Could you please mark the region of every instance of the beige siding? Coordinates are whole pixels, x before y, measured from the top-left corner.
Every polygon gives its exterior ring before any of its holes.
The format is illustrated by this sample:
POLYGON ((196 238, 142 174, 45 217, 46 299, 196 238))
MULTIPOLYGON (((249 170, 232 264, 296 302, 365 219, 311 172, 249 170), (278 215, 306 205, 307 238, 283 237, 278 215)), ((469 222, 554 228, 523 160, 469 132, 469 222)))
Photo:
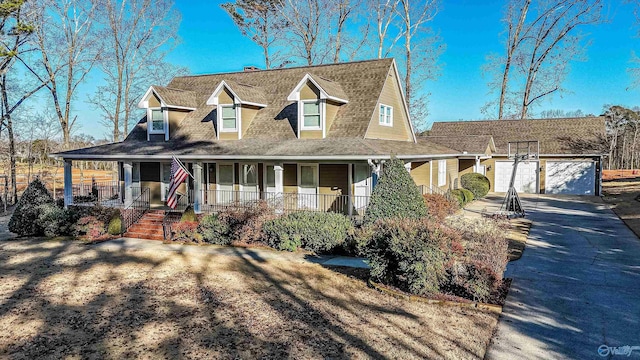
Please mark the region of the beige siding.
POLYGON ((322 130, 301 130, 300 133, 300 138, 303 139, 321 139, 323 138, 323 134, 322 130))
POLYGON ((251 123, 255 117, 259 110, 259 108, 245 105, 242 105, 240 111, 241 115, 241 126, 242 136, 244 137, 251 123))
POLYGON ((326 124, 326 129, 327 133, 330 130, 333 123, 336 117, 336 115, 340 107, 340 104, 329 101, 327 101, 326 106, 325 114, 326 124))
POLYGON ((303 100, 319 99, 320 95, 320 91, 310 81, 306 81, 308 82, 300 89, 300 99, 303 100))
POLYGON ((411 162, 411 169, 410 173, 416 185, 420 186, 424 186, 428 187, 430 183, 429 182, 429 162, 411 162))
POLYGON ((168 111, 169 129, 170 133, 169 134, 171 139, 177 130, 179 127, 180 123, 186 116, 188 112, 189 111, 181 110, 174 110, 176 109, 168 111))
POLYGON ((227 90, 229 89, 224 88, 220 93, 218 96, 218 104, 233 104, 234 102, 234 98, 230 91, 227 90))
POLYGON ((160 101, 156 96, 156 95, 152 93, 148 100, 148 106, 151 108, 156 107, 160 107, 161 105, 160 101))
POLYGON ((439 161, 437 160, 432 161, 433 170, 432 171, 432 185, 441 189, 442 190, 449 190, 459 188, 459 180, 458 163, 458 159, 446 159, 446 169, 445 184, 441 186, 438 186, 438 166, 439 161))
POLYGON ((390 69, 389 74, 382 90, 371 120, 365 137, 373 139, 384 139, 397 140, 412 141, 413 137, 411 133, 408 117, 403 104, 400 89, 400 84, 398 80, 395 76, 395 71, 390 69), (379 125, 379 104, 389 105, 393 107, 393 127, 379 125))
POLYGON ((481 165, 485 165, 485 176, 489 179, 490 185, 490 192, 494 192, 495 172, 495 158, 491 158, 489 159, 481 160, 481 165))
POLYGON ((222 140, 237 140, 238 138, 238 132, 220 132, 219 135, 219 139, 222 140))
POLYGON ((455 189, 459 188, 459 178, 458 159, 447 159, 447 189, 455 189))

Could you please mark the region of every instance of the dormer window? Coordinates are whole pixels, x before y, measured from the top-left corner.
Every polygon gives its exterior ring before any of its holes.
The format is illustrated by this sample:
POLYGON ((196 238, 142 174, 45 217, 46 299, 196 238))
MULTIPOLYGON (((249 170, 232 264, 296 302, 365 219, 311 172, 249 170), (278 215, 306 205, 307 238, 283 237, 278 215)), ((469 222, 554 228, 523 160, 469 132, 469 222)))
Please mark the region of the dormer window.
POLYGON ((220 105, 221 131, 226 132, 238 132, 238 116, 237 112, 239 107, 233 104, 227 105, 220 105))
POLYGON ((298 138, 308 137, 315 138, 325 138, 331 124, 330 120, 326 119, 328 103, 332 106, 339 106, 347 103, 346 96, 340 84, 319 76, 313 76, 307 73, 294 88, 287 98, 290 101, 296 101, 298 110, 298 138))
POLYGON ((148 118, 152 119, 151 120, 151 126, 149 132, 151 134, 165 134, 165 124, 164 113, 162 108, 151 108, 149 110, 150 114, 148 118))
POLYGON ((322 119, 321 102, 318 100, 303 100, 302 103, 302 116, 303 120, 302 127, 303 130, 321 130, 322 119))
POLYGON ((380 125, 392 127, 393 125, 393 107, 387 105, 381 104, 380 103, 379 114, 379 123, 380 125))

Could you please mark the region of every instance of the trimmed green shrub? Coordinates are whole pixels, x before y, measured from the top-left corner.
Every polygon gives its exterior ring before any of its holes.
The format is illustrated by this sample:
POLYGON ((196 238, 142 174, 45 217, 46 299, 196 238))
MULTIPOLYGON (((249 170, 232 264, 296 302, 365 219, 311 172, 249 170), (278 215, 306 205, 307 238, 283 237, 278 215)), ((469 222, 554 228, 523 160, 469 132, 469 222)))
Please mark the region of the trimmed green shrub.
POLYGON ((457 200, 460 207, 462 207, 474 200, 473 193, 466 189, 456 189, 450 191, 451 195, 457 200))
POLYGON ((364 246, 363 252, 369 261, 371 277, 375 280, 411 293, 421 295, 439 293, 439 285, 445 278, 445 264, 447 260, 447 245, 453 235, 450 229, 430 219, 424 219, 392 219, 380 220, 372 225, 371 238, 364 246))
POLYGON ((198 226, 198 231, 202 236, 204 242, 214 244, 224 245, 228 245, 231 243, 231 239, 229 235, 230 230, 228 225, 223 221, 222 222, 217 214, 211 214, 203 217, 198 226))
POLYGON ((111 235, 120 235, 122 232, 123 221, 121 216, 119 215, 114 217, 109 221, 107 229, 107 233, 111 235))
POLYGON ((472 192, 469 190, 463 188, 461 189, 460 190, 464 197, 465 204, 466 204, 474 200, 474 196, 472 192))
POLYGON ((193 208, 193 207, 190 206, 185 209, 184 213, 183 213, 180 221, 183 222, 196 222, 198 221, 198 217, 193 208))
POLYGON ((490 183, 489 179, 485 176, 481 174, 477 173, 468 173, 461 176, 460 179, 461 186, 465 189, 467 189, 473 193, 475 199, 479 199, 485 197, 489 191, 490 187, 490 183))
POLYGON ((453 189, 455 190, 451 190, 450 193, 455 200, 457 201, 459 206, 462 207, 466 204, 465 199, 465 197, 461 190, 462 189, 453 189))
POLYGON ((263 226, 264 235, 269 245, 280 250, 284 250, 293 251, 301 247, 317 253, 330 252, 343 245, 347 237, 353 230, 353 225, 347 217, 341 214, 336 213, 314 212, 301 211, 293 213, 265 222, 263 226))
POLYGON ((38 220, 39 216, 39 205, 48 204, 54 205, 54 201, 51 195, 42 182, 38 179, 31 182, 19 200, 14 212, 9 221, 8 227, 10 231, 21 236, 35 236, 44 234, 44 230, 38 220))
POLYGON ((48 237, 52 237, 64 235, 68 235, 71 224, 68 219, 67 212, 63 209, 58 207, 52 203, 48 203, 37 206, 38 216, 36 221, 41 229, 43 234, 48 237))
POLYGON ((384 164, 383 172, 379 180, 374 189, 367 207, 364 219, 365 224, 370 224, 379 219, 396 218, 419 218, 427 216, 427 208, 423 199, 420 191, 401 160, 393 157, 390 161, 384 164))

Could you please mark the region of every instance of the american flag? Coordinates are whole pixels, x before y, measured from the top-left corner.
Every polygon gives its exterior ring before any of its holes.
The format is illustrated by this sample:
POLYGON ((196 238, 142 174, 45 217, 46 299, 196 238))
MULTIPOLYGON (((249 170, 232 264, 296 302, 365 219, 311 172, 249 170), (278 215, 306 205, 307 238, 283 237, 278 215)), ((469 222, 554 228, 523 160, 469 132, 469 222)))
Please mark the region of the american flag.
POLYGON ((189 174, 174 156, 172 161, 171 170, 171 177, 168 194, 167 198, 166 203, 171 209, 175 209, 178 203, 177 190, 180 185, 186 180, 189 174))

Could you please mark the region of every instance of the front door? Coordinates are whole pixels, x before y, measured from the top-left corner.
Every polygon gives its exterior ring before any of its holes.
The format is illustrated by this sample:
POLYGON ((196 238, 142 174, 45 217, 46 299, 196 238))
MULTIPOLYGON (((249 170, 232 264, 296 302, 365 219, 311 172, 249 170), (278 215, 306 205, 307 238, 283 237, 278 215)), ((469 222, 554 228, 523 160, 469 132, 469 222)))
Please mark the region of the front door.
POLYGON ((298 206, 301 208, 316 209, 318 204, 317 200, 318 182, 318 164, 300 164, 298 167, 298 206))
POLYGON ((169 191, 169 187, 171 178, 171 163, 161 163, 161 199, 163 202, 166 201, 167 196, 169 191))
POLYGON ((257 164, 241 164, 240 199, 242 201, 254 201, 259 200, 258 175, 258 171, 257 164))
POLYGON ((217 177, 217 181, 216 190, 217 195, 216 198, 218 203, 229 203, 234 201, 234 164, 230 163, 231 164, 218 164, 216 173, 217 177))
POLYGON ((356 210, 363 209, 367 207, 371 188, 371 172, 369 166, 366 164, 355 164, 354 167, 354 175, 353 179, 354 187, 354 194, 353 205, 356 210))

